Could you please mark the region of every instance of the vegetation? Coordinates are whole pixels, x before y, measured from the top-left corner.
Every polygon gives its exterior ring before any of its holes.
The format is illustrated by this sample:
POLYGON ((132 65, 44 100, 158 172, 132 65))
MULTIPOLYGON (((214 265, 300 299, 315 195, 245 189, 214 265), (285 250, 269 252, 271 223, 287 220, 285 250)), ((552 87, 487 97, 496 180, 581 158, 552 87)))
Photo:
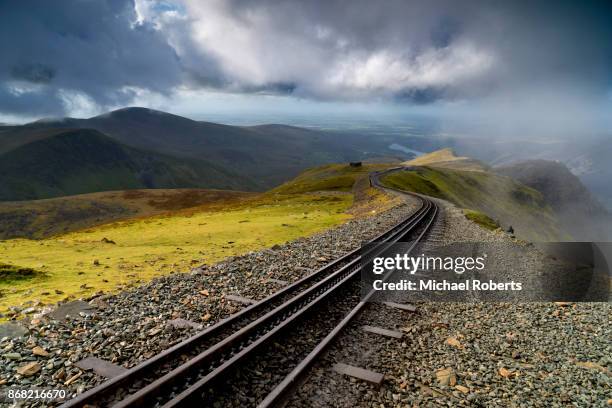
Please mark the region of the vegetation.
POLYGON ((476 160, 466 157, 460 157, 455 155, 452 149, 448 148, 444 148, 430 153, 425 154, 409 161, 408 161, 403 164, 410 166, 427 166, 447 168, 460 170, 481 171, 486 170, 486 166, 482 163, 476 160))
POLYGON ((488 230, 496 230, 500 228, 500 225, 494 220, 485 214, 478 211, 470 210, 464 210, 464 215, 465 213, 466 218, 488 230))
POLYGON ((534 241, 560 239, 561 235, 552 211, 539 192, 521 184, 507 177, 482 171, 467 171, 436 167, 418 167, 407 171, 391 173, 382 179, 383 183, 387 186, 428 195, 448 200, 460 207, 481 212, 492 218, 497 219, 506 226, 512 225, 517 235, 525 239, 534 241))
POLYGON ((203 161, 192 159, 179 159, 158 153, 152 153, 123 145, 97 131, 88 129, 64 130, 47 137, 16 148, 0 155, 0 200, 28 200, 101 191, 150 188, 207 187, 212 188, 235 189, 242 187, 249 187, 244 178, 231 173, 203 161))
POLYGON ((148 216, 195 207, 204 210, 223 209, 254 197, 259 194, 222 190, 182 189, 151 189, 147 190, 134 190, 93 193, 42 200, 11 202, 0 202, 0 239, 27 238, 39 239, 124 219, 148 216))
POLYGON ((70 172, 77 177, 67 180, 54 172, 32 173, 26 165, 21 167, 25 172, 22 178, 28 188, 23 192, 14 178, 9 190, 2 192, 3 178, 0 170, 0 200, 33 199, 108 190, 135 188, 216 188, 255 191, 265 191, 293 178, 305 169, 327 163, 361 160, 402 153, 388 149, 394 143, 403 143, 405 137, 394 135, 377 135, 373 137, 365 133, 314 130, 282 125, 233 126, 197 121, 163 112, 142 108, 126 108, 88 119, 67 118, 41 121, 19 126, 3 126, 0 130, 0 157, 5 155, 17 166, 21 161, 10 159, 19 152, 21 158, 36 155, 37 159, 29 163, 34 165, 39 161, 61 170, 85 153, 93 164, 99 156, 105 156, 107 151, 120 145, 121 154, 109 156, 122 160, 112 161, 114 173, 101 166, 87 167, 87 160, 81 160, 78 172, 70 172), (74 150, 77 154, 70 155, 68 151, 47 148, 49 143, 57 144, 56 135, 68 132, 75 134, 95 134, 103 136, 115 143, 115 147, 106 145, 99 148, 74 150), (51 177, 57 184, 51 184, 36 176, 51 177), (54 186, 50 191, 43 187, 54 186))
POLYGON ((31 226, 33 232, 39 227, 46 231, 45 238, 38 240, 20 238, 0 241, 0 258, 8 263, 42 272, 25 281, 0 279, 0 312, 4 312, 8 307, 30 301, 35 303, 52 304, 60 300, 85 297, 100 291, 109 292, 117 291, 165 274, 187 271, 195 266, 215 263, 229 256, 238 255, 320 232, 356 216, 368 215, 392 205, 394 200, 369 186, 368 172, 386 167, 382 165, 366 165, 355 168, 345 165, 330 165, 305 172, 293 181, 267 193, 260 194, 196 190, 138 190, 92 194, 21 203, 25 212, 37 209, 39 214, 31 226), (80 224, 82 228, 54 235, 52 226, 56 221, 68 229, 80 224), (109 209, 102 214, 91 211, 104 205, 117 205, 125 211, 109 209), (84 206, 84 212, 68 212, 84 206), (96 221, 97 217, 107 221, 101 225, 96 221), (117 221, 115 216, 132 218, 117 221), (63 219, 68 213, 74 216, 63 219))
POLYGON ((11 284, 15 281, 31 279, 45 274, 32 268, 26 268, 13 265, 0 263, 0 282, 3 282, 5 284, 11 284))
POLYGON ((317 195, 267 196, 226 210, 204 211, 194 209, 144 218, 118 222, 40 240, 14 239, 0 242, 0 258, 12 264, 45 272, 25 282, 0 280, 0 290, 6 294, 0 300, 0 311, 24 301, 36 299, 46 304, 56 302, 68 296, 83 297, 98 291, 114 291, 162 275, 178 271, 187 271, 195 265, 217 262, 226 257, 245 253, 313 234, 347 220, 350 216, 344 212, 352 205, 352 197, 348 195, 321 194, 317 195))
POLYGON ((389 168, 390 166, 386 164, 365 164, 355 167, 345 164, 331 164, 318 167, 304 171, 294 179, 272 190, 273 193, 288 194, 321 191, 339 191, 350 192, 358 179, 366 177, 372 172, 389 168))

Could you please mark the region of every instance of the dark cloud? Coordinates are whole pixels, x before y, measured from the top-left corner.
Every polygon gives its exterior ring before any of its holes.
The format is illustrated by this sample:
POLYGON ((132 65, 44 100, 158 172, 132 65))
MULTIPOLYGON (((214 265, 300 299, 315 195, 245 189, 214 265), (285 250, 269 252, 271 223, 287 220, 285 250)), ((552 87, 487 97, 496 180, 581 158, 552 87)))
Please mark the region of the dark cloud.
POLYGON ((139 88, 164 93, 181 82, 181 71, 177 55, 163 34, 146 24, 137 24, 133 2, 120 0, 98 1, 69 1, 53 2, 40 0, 36 1, 0 1, 0 47, 2 54, 0 61, 0 113, 61 114, 65 112, 66 98, 73 96, 83 96, 102 106, 127 102, 131 99, 130 88, 139 88), (40 103, 46 99, 52 103, 40 103))
POLYGON ((215 1, 183 0, 164 1, 142 0, 69 0, 60 2, 30 1, 0 2, 0 113, 60 114, 83 101, 102 107, 127 104, 142 91, 168 96, 176 89, 216 89, 236 93, 270 93, 317 100, 353 101, 386 100, 409 104, 428 104, 438 101, 487 98, 530 89, 548 95, 564 87, 599 97, 610 93, 612 65, 612 2, 474 0, 465 2, 450 0, 417 1, 401 0, 372 1, 368 0, 237 0, 215 1))

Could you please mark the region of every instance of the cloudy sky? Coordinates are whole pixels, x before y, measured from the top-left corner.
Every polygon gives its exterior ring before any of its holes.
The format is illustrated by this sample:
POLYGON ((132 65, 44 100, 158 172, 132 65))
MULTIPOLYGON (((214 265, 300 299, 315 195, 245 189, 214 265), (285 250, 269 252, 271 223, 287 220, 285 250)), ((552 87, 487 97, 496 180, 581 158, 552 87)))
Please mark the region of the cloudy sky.
POLYGON ((209 113, 303 112, 424 112, 476 120, 487 118, 503 122, 554 122, 564 129, 596 123, 606 127, 612 101, 612 3, 565 1, 488 1, 254 0, 112 0, 0 1, 0 121, 16 122, 51 116, 88 117, 115 108, 134 105, 151 107, 202 119, 209 113))

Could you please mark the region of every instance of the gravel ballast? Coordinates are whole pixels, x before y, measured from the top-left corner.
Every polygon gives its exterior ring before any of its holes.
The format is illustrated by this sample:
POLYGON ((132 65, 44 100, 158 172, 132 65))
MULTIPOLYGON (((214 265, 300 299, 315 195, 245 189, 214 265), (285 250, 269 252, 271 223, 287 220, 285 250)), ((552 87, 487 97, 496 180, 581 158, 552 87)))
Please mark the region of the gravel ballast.
MULTIPOLYGON (((403 312, 378 303, 372 303, 341 335, 313 368, 309 377, 288 404, 294 407, 432 407, 445 406, 520 407, 611 406, 612 330, 610 323, 610 303, 465 303, 419 302, 416 313, 403 312), (345 363, 384 374, 385 379, 380 389, 334 371, 334 363, 345 363), (404 337, 400 340, 363 332, 363 324, 402 331, 404 337)), ((466 219, 461 210, 444 201, 436 200, 442 210, 429 239, 438 245, 466 241, 525 246, 525 260, 519 270, 540 267, 543 253, 503 232, 486 230, 466 219)))

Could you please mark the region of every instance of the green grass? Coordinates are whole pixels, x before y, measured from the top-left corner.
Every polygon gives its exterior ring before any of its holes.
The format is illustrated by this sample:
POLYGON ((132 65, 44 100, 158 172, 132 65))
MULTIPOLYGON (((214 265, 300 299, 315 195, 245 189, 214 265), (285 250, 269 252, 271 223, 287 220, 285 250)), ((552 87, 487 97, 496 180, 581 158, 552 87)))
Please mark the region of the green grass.
POLYGON ((371 172, 384 169, 390 167, 390 165, 380 164, 365 164, 359 167, 352 167, 347 164, 332 164, 314 168, 304 172, 294 179, 272 190, 273 193, 289 194, 322 191, 329 191, 350 192, 357 181, 361 178, 366 177, 371 172))
POLYGON ((5 312, 9 306, 22 304, 27 301, 39 301, 45 304, 51 304, 68 297, 86 297, 98 291, 111 292, 173 272, 184 272, 197 265, 215 263, 227 257, 242 254, 317 233, 343 222, 351 217, 345 212, 352 206, 352 195, 322 194, 268 195, 229 208, 206 211, 194 209, 127 221, 122 221, 39 240, 19 239, 0 241, 0 259, 11 264, 42 272, 24 280, 0 279, 0 312, 5 312), (116 243, 107 243, 105 239, 116 243), (64 293, 57 294, 56 289, 64 293))
POLYGON ((539 241, 558 240, 562 235, 550 207, 546 203, 539 192, 515 181, 510 178, 482 171, 466 171, 450 169, 423 167, 418 167, 409 171, 391 173, 382 179, 383 183, 390 187, 411 191, 447 200, 462 208, 479 211, 491 218, 500 220, 504 225, 512 225, 518 236, 531 241, 539 241))
POLYGON ((493 231, 493 230, 497 230, 500 226, 497 222, 485 214, 481 212, 472 210, 464 210, 464 215, 465 213, 466 218, 479 225, 486 229, 493 231))
POLYGON ((0 263, 0 281, 3 284, 12 284, 16 281, 29 280, 38 277, 44 276, 44 273, 36 270, 32 268, 28 268, 7 264, 0 263))
POLYGON ((0 240, 14 238, 27 238, 40 239, 63 233, 70 232, 125 219, 148 216, 195 207, 202 209, 223 208, 257 196, 259 194, 222 190, 186 189, 144 189, 138 190, 116 191, 93 193, 48 199, 16 202, 0 202, 0 240))

